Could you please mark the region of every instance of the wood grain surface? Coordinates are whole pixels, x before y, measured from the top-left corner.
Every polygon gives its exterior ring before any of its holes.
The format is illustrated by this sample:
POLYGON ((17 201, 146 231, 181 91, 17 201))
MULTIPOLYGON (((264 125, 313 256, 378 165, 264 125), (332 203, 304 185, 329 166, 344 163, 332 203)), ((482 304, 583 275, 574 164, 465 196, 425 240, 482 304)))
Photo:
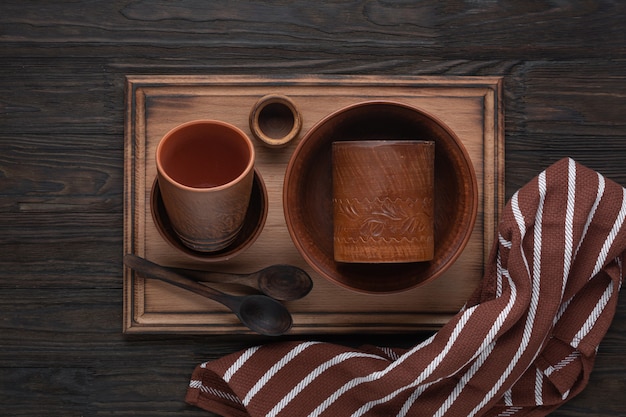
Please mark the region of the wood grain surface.
MULTIPOLYGON (((613 0, 529 1, 336 1, 316 4, 307 0, 281 1, 165 1, 52 2, 4 0, 0 5, 0 344, 0 402, 3 416, 206 416, 210 414, 184 404, 183 396, 194 365, 268 340, 253 336, 123 335, 122 330, 123 285, 124 89, 127 74, 255 75, 290 76, 295 74, 405 76, 500 76, 504 78, 506 157, 505 164, 506 198, 552 162, 568 155, 626 186, 626 3, 613 0)), ((551 415, 561 417, 626 415, 626 298, 622 295, 613 324, 601 346, 590 382, 585 391, 551 415)), ((367 343, 407 347, 428 336, 429 332, 406 335, 319 335, 318 339, 354 345, 367 343)))
MULTIPOLYGON (((292 264, 307 270, 314 282, 314 288, 306 298, 287 304, 294 317, 293 334, 376 332, 391 333, 440 328, 460 309, 479 283, 495 233, 494 228, 503 204, 503 148, 501 79, 497 77, 363 77, 351 76, 287 78, 229 76, 181 77, 144 76, 128 78, 126 107, 125 158, 125 253, 134 253, 163 265, 232 272, 251 272, 273 264, 292 264), (161 236, 152 218, 151 192, 156 174, 155 150, 163 135, 172 128, 189 120, 213 118, 236 125, 249 135, 248 115, 257 98, 276 91, 298 101, 304 121, 304 133, 335 110, 367 100, 391 100, 419 108, 435 116, 453 130, 465 148, 476 173, 478 188, 478 215, 469 240, 458 260, 439 278, 423 286, 391 296, 374 296, 347 290, 327 281, 310 266, 298 252, 288 232, 283 207, 283 184, 287 165, 303 136, 298 136, 289 146, 278 150, 255 142, 256 166, 267 188, 269 210, 265 226, 257 241, 243 253, 226 261, 210 263, 200 261, 172 248, 161 236)), ((124 272, 125 332, 145 332, 242 333, 247 331, 225 307, 152 280, 148 280, 126 268, 124 272)))

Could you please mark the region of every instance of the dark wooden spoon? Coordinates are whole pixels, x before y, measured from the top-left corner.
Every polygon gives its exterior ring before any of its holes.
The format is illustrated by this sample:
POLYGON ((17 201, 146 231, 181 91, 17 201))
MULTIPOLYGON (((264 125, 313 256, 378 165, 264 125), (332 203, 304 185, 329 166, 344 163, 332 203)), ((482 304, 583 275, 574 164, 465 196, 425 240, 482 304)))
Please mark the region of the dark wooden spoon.
POLYGON ((313 286, 313 282, 307 272, 296 266, 281 264, 275 264, 267 267, 255 272, 246 274, 217 272, 180 268, 166 268, 178 273, 192 278, 198 281, 218 283, 233 283, 251 286, 259 290, 264 294, 277 300, 286 301, 293 301, 304 297, 310 292, 313 286))
POLYGON ((128 267, 149 277, 157 279, 188 290, 221 303, 232 311, 246 327, 260 334, 270 336, 277 336, 286 333, 291 327, 293 322, 290 313, 283 304, 265 295, 254 295, 238 296, 227 294, 200 283, 161 266, 139 257, 129 254, 124 257, 124 262, 128 267))

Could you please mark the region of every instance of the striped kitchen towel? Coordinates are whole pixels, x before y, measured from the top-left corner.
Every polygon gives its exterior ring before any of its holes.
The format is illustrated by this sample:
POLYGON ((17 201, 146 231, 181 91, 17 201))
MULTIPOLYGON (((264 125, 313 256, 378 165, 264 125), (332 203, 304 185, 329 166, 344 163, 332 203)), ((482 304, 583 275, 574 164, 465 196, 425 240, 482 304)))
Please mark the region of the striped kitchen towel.
POLYGON ((581 391, 587 383, 598 346, 613 318, 623 275, 623 260, 626 247, 626 190, 616 183, 566 157, 551 166, 514 194, 504 209, 497 236, 481 285, 459 313, 432 337, 410 349, 396 349, 369 347, 357 349, 321 342, 280 342, 252 348, 198 366, 193 373, 186 397, 187 402, 225 416, 294 416, 544 416, 581 391))

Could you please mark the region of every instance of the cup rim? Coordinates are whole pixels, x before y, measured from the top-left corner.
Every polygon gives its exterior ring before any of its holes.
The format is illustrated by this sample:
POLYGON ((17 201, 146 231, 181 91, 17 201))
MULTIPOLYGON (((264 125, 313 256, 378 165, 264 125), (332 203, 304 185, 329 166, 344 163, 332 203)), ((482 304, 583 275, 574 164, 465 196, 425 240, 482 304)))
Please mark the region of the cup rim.
POLYGON ((230 187, 240 182, 250 174, 254 167, 256 156, 255 149, 252 141, 243 130, 232 124, 224 121, 212 119, 198 119, 185 122, 170 129, 159 141, 155 154, 155 158, 158 175, 163 177, 171 184, 181 189, 191 192, 205 193, 208 192, 217 192, 230 187), (164 145, 175 133, 190 126, 201 125, 219 125, 235 132, 243 139, 247 146, 249 151, 250 157, 244 170, 235 178, 227 183, 212 187, 191 187, 181 183, 172 178, 165 170, 162 165, 160 156, 164 145))

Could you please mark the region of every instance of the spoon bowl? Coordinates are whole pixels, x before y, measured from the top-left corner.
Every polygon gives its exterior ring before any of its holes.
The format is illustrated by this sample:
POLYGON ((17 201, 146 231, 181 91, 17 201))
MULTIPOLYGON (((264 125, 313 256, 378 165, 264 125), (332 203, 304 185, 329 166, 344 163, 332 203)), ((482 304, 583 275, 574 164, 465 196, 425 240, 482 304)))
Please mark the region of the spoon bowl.
POLYGON ((257 278, 258 287, 263 293, 275 299, 286 301, 296 300, 304 297, 312 290, 313 283, 309 275, 303 270, 297 267, 289 265, 279 264, 262 269, 254 274, 257 278))
POLYGON ((278 336, 287 332, 292 327, 292 319, 289 313, 283 304, 273 299, 263 295, 249 295, 241 298, 241 302, 237 316, 245 326, 258 333, 269 336, 278 336))

